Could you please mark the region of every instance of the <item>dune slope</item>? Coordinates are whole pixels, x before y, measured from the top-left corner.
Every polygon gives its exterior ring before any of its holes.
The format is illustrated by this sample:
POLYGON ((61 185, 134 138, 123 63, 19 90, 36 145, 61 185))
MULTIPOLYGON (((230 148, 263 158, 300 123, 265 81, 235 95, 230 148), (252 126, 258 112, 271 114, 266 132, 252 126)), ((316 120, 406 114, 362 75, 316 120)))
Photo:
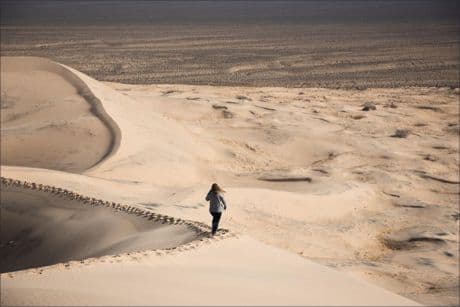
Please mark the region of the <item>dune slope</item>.
POLYGON ((200 236, 196 229, 191 229, 189 225, 182 223, 178 224, 166 219, 151 215, 147 218, 137 217, 147 212, 130 211, 122 208, 106 207, 94 200, 88 201, 87 206, 78 200, 75 195, 59 191, 53 193, 2 183, 1 188, 1 197, 2 209, 0 218, 2 227, 0 238, 1 247, 0 252, 1 263, 0 272, 8 272, 76 260, 139 250, 172 248, 196 239, 200 236))
POLYGON ((227 239, 166 255, 151 254, 139 257, 127 256, 111 259, 96 266, 81 266, 77 269, 71 270, 56 269, 37 274, 33 272, 3 279, 2 286, 6 291, 2 296, 2 304, 29 305, 39 302, 44 305, 151 305, 200 306, 257 305, 270 306, 317 305, 363 306, 378 305, 403 306, 417 306, 415 302, 396 295, 354 278, 309 261, 291 253, 268 246, 248 237, 240 237, 227 239))
POLYGON ((1 57, 1 64, 1 164, 6 165, 11 165, 46 168, 74 172, 81 172, 95 165, 116 149, 119 137, 118 127, 104 111, 98 99, 80 79, 63 66, 46 59, 30 57, 1 57))

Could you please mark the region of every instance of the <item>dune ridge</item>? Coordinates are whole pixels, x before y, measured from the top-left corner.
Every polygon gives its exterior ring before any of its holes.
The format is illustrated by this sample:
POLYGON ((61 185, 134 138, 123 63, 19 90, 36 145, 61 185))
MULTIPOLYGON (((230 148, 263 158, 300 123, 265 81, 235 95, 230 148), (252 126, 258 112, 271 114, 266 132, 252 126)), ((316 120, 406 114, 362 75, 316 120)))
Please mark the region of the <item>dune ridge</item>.
POLYGON ((99 117, 102 122, 108 127, 111 132, 111 143, 110 148, 100 161, 96 162, 93 166, 97 165, 116 153, 120 144, 122 135, 120 129, 115 121, 106 111, 101 100, 92 92, 91 88, 68 67, 60 63, 55 63, 64 69, 60 70, 62 71, 62 75, 74 85, 79 90, 79 94, 85 98, 91 105, 91 109, 94 114, 99 117))
MULTIPOLYGON (((69 262, 78 260, 81 263, 92 263, 105 256, 125 254, 149 252, 167 253, 174 250, 180 251, 184 249, 195 248, 197 243, 194 241, 203 241, 209 232, 210 227, 202 223, 178 218, 162 214, 157 213, 147 209, 85 196, 69 190, 53 186, 1 177, 1 184, 3 193, 8 193, 10 187, 18 188, 23 190, 40 191, 47 193, 50 196, 41 196, 49 199, 51 195, 59 197, 60 199, 76 201, 82 205, 97 207, 103 207, 112 209, 116 212, 132 215, 146 219, 152 223, 152 228, 155 224, 168 225, 183 225, 194 233, 192 239, 177 245, 164 248, 155 248, 154 244, 146 248, 141 248, 128 246, 128 251, 115 249, 104 252, 97 257, 79 256, 75 257, 71 255, 67 256, 68 261, 54 260, 59 265, 69 266, 69 262)), ((7 212, 20 210, 13 205, 8 206, 5 202, 2 209, 3 211, 2 223, 5 227, 1 235, 2 259, 2 264, 0 269, 0 273, 8 272, 10 277, 18 270, 23 271, 40 269, 42 271, 49 267, 53 267, 53 264, 43 264, 27 267, 17 266, 15 261, 11 262, 11 256, 8 252, 8 250, 25 241, 42 240, 45 238, 32 238, 29 233, 33 232, 34 225, 24 217, 21 224, 26 224, 25 231, 10 233, 12 226, 9 226, 7 212), (27 225, 29 222, 31 226, 27 225)), ((24 254, 20 251, 14 254, 15 257, 24 258, 29 261, 34 258, 34 246, 27 248, 27 254, 24 254)), ((221 229, 218 234, 205 242, 208 242, 234 235, 226 229, 221 229)), ((169 241, 174 241, 174 233, 170 233, 171 236, 166 239, 169 241)), ((42 220, 41 223, 49 223, 53 221, 48 217, 48 220, 42 220)), ((52 245, 55 252, 58 247, 59 242, 52 245)), ((71 233, 68 232, 69 240, 72 240, 71 233)), ((84 242, 75 241, 75 244, 80 244, 84 242)), ((91 227, 90 223, 84 227, 91 227)))
POLYGON ((116 152, 119 146, 121 138, 121 131, 117 124, 105 110, 100 99, 93 92, 86 83, 67 67, 44 58, 26 57, 2 57, 2 136, 9 146, 2 146, 2 164, 48 168, 67 171, 80 172, 91 168, 103 161, 116 152), (47 141, 47 145, 54 149, 53 155, 47 154, 37 161, 37 157, 47 151, 37 153, 40 149, 39 145, 44 139, 47 141), (37 79, 35 88, 23 85, 32 82, 31 78, 37 79), (54 131, 54 136, 46 134, 54 131), (28 142, 20 141, 26 137, 28 142), (104 152, 99 152, 106 147, 104 152), (85 154, 89 157, 82 158, 85 154), (64 162, 58 163, 58 159, 64 162), (32 129, 34 134, 29 133, 32 129))
MULTIPOLYGON (((249 302, 256 304, 279 304, 289 302, 297 305, 305 302, 304 288, 290 285, 295 281, 305 285, 313 291, 308 297, 309 302, 315 304, 333 304, 344 303, 352 305, 374 305, 383 300, 395 306, 415 306, 414 302, 364 282, 331 270, 323 266, 309 262, 295 255, 262 244, 247 237, 240 238, 238 234, 222 229, 215 237, 209 237, 198 234, 193 240, 180 245, 161 249, 134 250, 96 257, 65 261, 45 266, 24 269, 1 274, 2 282, 2 290, 1 301, 2 305, 37 305, 37 303, 49 305, 77 305, 84 304, 97 305, 118 304, 143 305, 175 303, 182 305, 195 305, 199 303, 214 304, 222 304, 221 297, 214 295, 201 296, 196 294, 205 287, 213 287, 216 283, 212 282, 216 271, 221 271, 224 277, 218 286, 226 292, 230 290, 238 289, 231 297, 224 300, 238 305, 249 302), (123 279, 136 280, 140 278, 153 288, 153 295, 145 293, 146 288, 123 279), (337 290, 333 298, 326 297, 332 282, 337 290), (180 290, 181 295, 176 294, 177 285, 186 282, 188 291, 180 290), (241 288, 241 275, 247 275, 245 282, 248 286, 241 288), (224 257, 229 249, 236 254, 232 257, 224 257), (279 262, 280 269, 273 270, 272 264, 279 262), (350 295, 350 292, 363 291, 360 295, 350 295), (278 294, 273 294, 271 287, 278 288, 278 294), (150 274, 151 269, 163 278, 157 278, 156 274, 150 274), (221 265, 211 259, 220 259, 221 265), (37 282, 41 283, 41 287, 33 286, 37 282), (68 283, 69 275, 73 281, 68 283), (126 264, 131 268, 126 271, 126 264), (313 280, 309 274, 316 276, 313 280), (286 270, 292 273, 286 275, 286 270), (290 277, 293 273, 295 278, 290 277)), ((185 225, 202 234, 208 231, 209 227, 203 223, 179 219, 136 207, 89 197, 58 187, 9 178, 1 177, 1 185, 34 191, 42 191, 66 199, 77 200, 81 203, 96 207, 108 207, 123 213, 127 213, 168 224, 185 225)), ((148 286, 148 293, 152 291, 148 286)))

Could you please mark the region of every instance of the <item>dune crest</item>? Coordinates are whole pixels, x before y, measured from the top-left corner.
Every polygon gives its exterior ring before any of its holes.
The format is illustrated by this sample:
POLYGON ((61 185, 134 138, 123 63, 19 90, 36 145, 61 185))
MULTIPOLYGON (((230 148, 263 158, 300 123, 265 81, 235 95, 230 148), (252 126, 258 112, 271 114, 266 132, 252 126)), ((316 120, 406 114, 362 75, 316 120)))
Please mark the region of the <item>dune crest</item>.
POLYGON ((28 57, 1 57, 1 84, 2 132, 1 161, 2 165, 10 165, 45 168, 73 172, 82 172, 98 164, 117 150, 121 136, 120 130, 114 120, 107 114, 100 100, 87 85, 75 74, 64 66, 44 58, 28 57))
POLYGON ((134 207, 89 197, 64 189, 45 185, 20 181, 1 177, 1 192, 2 212, 1 217, 2 231, 0 235, 0 256, 2 260, 0 273, 16 271, 59 263, 135 251, 173 248, 198 239, 204 235, 206 228, 196 226, 191 222, 151 212, 134 207))

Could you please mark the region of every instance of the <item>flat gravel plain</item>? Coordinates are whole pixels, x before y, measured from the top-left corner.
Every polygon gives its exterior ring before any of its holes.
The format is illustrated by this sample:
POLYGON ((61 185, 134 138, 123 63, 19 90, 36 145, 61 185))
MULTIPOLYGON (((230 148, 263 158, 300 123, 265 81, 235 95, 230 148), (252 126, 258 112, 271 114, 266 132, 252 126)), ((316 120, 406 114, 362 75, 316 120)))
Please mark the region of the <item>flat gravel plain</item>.
POLYGON ((181 84, 304 87, 352 88, 418 86, 459 87, 459 26, 451 23, 385 23, 361 24, 305 24, 301 23, 263 24, 217 24, 169 25, 165 24, 147 25, 117 25, 69 26, 5 25, 1 27, 1 55, 27 55, 45 57, 73 67, 99 80, 136 84, 150 84, 154 83, 181 84))

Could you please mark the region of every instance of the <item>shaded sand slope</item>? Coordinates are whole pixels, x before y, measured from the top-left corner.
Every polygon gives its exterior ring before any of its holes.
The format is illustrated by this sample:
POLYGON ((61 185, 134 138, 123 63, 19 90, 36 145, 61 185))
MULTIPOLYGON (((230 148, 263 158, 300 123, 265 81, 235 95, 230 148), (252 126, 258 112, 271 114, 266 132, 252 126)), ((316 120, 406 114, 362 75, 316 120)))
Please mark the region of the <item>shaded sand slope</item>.
POLYGON ((153 255, 138 257, 125 255, 117 258, 108 259, 103 263, 68 270, 58 269, 44 271, 40 274, 19 274, 13 278, 2 277, 2 305, 32 305, 38 303, 45 305, 190 305, 279 305, 388 305, 395 306, 399 305, 414 306, 416 303, 341 273, 313 263, 298 256, 266 245, 247 237, 227 239, 204 245, 198 248, 165 255, 153 255))
POLYGON ((3 165, 14 165, 45 168, 76 172, 80 172, 91 167, 99 162, 116 148, 119 136, 116 125, 106 114, 102 108, 99 101, 82 81, 67 69, 60 65, 43 58, 25 57, 1 57, 1 161, 3 165))
POLYGON ((18 186, 1 184, 1 201, 2 205, 1 216, 0 251, 1 265, 0 272, 8 272, 69 261, 138 250, 172 248, 195 239, 199 236, 198 232, 184 224, 174 225, 172 221, 162 220, 152 215, 149 219, 136 216, 143 213, 131 211, 131 215, 119 209, 105 207, 95 203, 85 205, 80 201, 72 199, 75 195, 69 195, 64 199, 61 194, 52 194, 48 191, 33 190, 18 186))

